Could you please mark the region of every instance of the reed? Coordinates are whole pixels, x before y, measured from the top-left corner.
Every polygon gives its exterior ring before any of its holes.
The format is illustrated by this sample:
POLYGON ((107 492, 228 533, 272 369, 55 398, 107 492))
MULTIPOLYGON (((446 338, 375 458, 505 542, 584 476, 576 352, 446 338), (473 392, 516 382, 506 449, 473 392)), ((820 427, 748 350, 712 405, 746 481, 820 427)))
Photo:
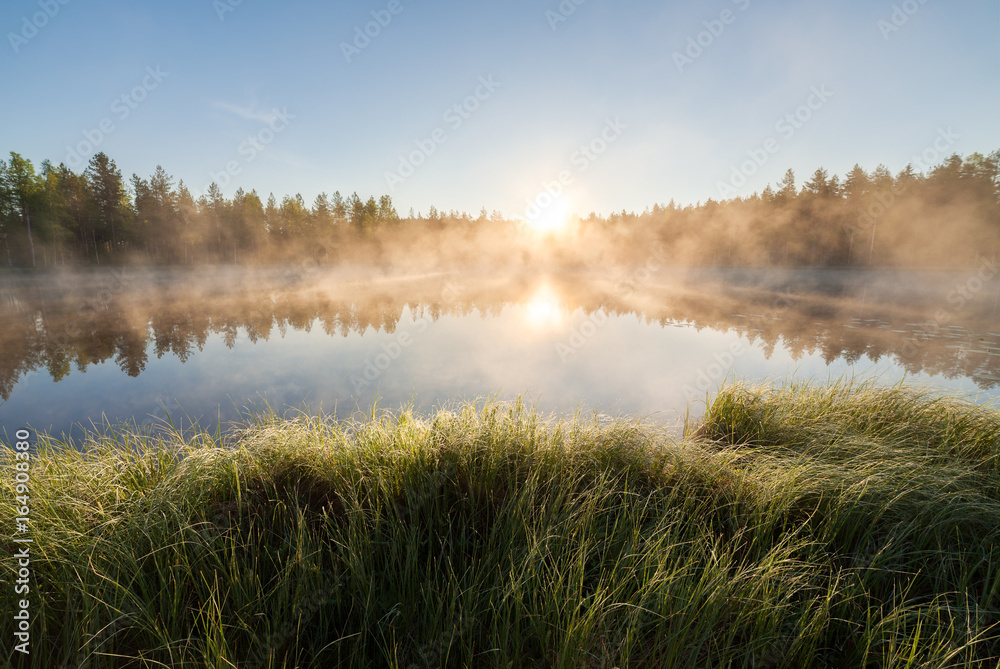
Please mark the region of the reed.
MULTIPOLYGON (((907 388, 844 381, 825 386, 727 384, 712 402, 702 425, 682 440, 636 418, 547 417, 522 401, 471 403, 423 417, 410 409, 348 421, 262 412, 230 435, 141 434, 124 428, 71 445, 43 436, 32 454, 32 653, 28 663, 6 643, 3 652, 15 667, 561 667, 995 667, 1000 655, 1000 411, 907 388)), ((3 610, 14 611, 15 546, 8 532, 2 546, 3 610)), ((14 500, 13 475, 0 477, 3 499, 14 500)), ((0 471, 13 472, 13 452, 3 448, 0 471)), ((3 526, 12 527, 11 503, 2 505, 3 526)))

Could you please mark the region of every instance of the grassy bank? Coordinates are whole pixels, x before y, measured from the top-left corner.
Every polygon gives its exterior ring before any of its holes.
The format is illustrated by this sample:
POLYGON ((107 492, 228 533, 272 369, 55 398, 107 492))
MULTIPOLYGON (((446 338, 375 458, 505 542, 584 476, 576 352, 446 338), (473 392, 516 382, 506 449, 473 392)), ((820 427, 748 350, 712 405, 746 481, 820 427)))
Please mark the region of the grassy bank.
MULTIPOLYGON (((718 394, 698 431, 680 442, 637 422, 548 421, 522 404, 468 407, 423 418, 406 413, 347 425, 263 417, 225 444, 206 436, 185 443, 120 435, 69 449, 42 440, 32 461, 32 662, 24 664, 12 650, 11 616, 5 614, 2 653, 17 666, 54 667, 768 667, 996 667, 1000 638, 1000 412, 899 388, 852 385, 768 389, 731 385, 718 394)), ((13 544, 8 531, 3 539, 3 611, 15 611, 13 544)), ((4 500, 14 499, 12 475, 0 478, 4 500)), ((12 528, 11 501, 3 502, 3 525, 12 528)), ((3 452, 2 472, 13 472, 13 452, 3 452)))

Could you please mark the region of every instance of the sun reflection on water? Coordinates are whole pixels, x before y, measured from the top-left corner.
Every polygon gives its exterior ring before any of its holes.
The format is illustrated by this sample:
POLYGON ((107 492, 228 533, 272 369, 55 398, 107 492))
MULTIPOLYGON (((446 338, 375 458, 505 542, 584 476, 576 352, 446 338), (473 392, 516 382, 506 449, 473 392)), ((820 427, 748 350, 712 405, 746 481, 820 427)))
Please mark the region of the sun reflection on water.
POLYGON ((537 329, 544 329, 556 326, 562 322, 564 314, 557 295, 548 285, 542 284, 534 293, 524 305, 525 316, 528 324, 537 329))

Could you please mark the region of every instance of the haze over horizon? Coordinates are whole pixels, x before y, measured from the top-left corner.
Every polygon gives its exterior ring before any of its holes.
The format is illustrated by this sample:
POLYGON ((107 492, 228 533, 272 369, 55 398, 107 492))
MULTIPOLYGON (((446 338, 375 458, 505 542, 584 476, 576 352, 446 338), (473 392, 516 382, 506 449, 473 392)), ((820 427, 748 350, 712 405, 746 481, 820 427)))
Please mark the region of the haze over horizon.
POLYGON ((411 209, 499 210, 513 218, 562 173, 570 208, 579 213, 635 210, 674 198, 682 204, 763 190, 791 167, 802 181, 818 166, 842 175, 856 162, 869 170, 884 162, 894 173, 939 142, 939 156, 999 149, 1000 5, 982 0, 953 5, 925 0, 827 3, 732 1, 664 7, 646 0, 621 4, 586 0, 468 4, 381 0, 337 6, 295 1, 275 7, 234 0, 184 0, 166 5, 115 0, 96 6, 64 0, 16 1, 0 7, 4 79, 17 102, 0 110, 6 147, 34 161, 65 162, 79 172, 97 150, 109 154, 125 174, 150 175, 158 163, 199 196, 214 177, 228 197, 238 188, 278 195, 301 193, 308 203, 320 192, 390 193, 401 214, 411 209), (759 163, 743 182, 732 175, 754 155, 759 163))

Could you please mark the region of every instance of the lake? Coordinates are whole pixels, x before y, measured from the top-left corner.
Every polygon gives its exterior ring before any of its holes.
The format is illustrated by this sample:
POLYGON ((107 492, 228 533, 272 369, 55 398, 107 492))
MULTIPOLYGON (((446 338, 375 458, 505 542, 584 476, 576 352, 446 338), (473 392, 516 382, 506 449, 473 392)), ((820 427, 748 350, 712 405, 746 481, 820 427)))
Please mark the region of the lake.
POLYGON ((526 268, 501 275, 484 271, 396 274, 368 268, 322 268, 314 265, 256 268, 116 268, 40 275, 10 274, 0 279, 0 431, 10 435, 25 424, 42 431, 80 434, 81 427, 126 421, 151 426, 170 418, 178 425, 227 426, 253 407, 318 411, 342 417, 377 406, 392 409, 411 403, 420 410, 491 395, 507 399, 523 393, 544 411, 642 414, 669 426, 702 412, 706 398, 726 379, 775 380, 877 376, 882 383, 908 382, 961 392, 983 403, 1000 396, 1000 280, 991 264, 970 272, 664 268, 656 263, 606 272, 562 270, 552 273, 526 268))

